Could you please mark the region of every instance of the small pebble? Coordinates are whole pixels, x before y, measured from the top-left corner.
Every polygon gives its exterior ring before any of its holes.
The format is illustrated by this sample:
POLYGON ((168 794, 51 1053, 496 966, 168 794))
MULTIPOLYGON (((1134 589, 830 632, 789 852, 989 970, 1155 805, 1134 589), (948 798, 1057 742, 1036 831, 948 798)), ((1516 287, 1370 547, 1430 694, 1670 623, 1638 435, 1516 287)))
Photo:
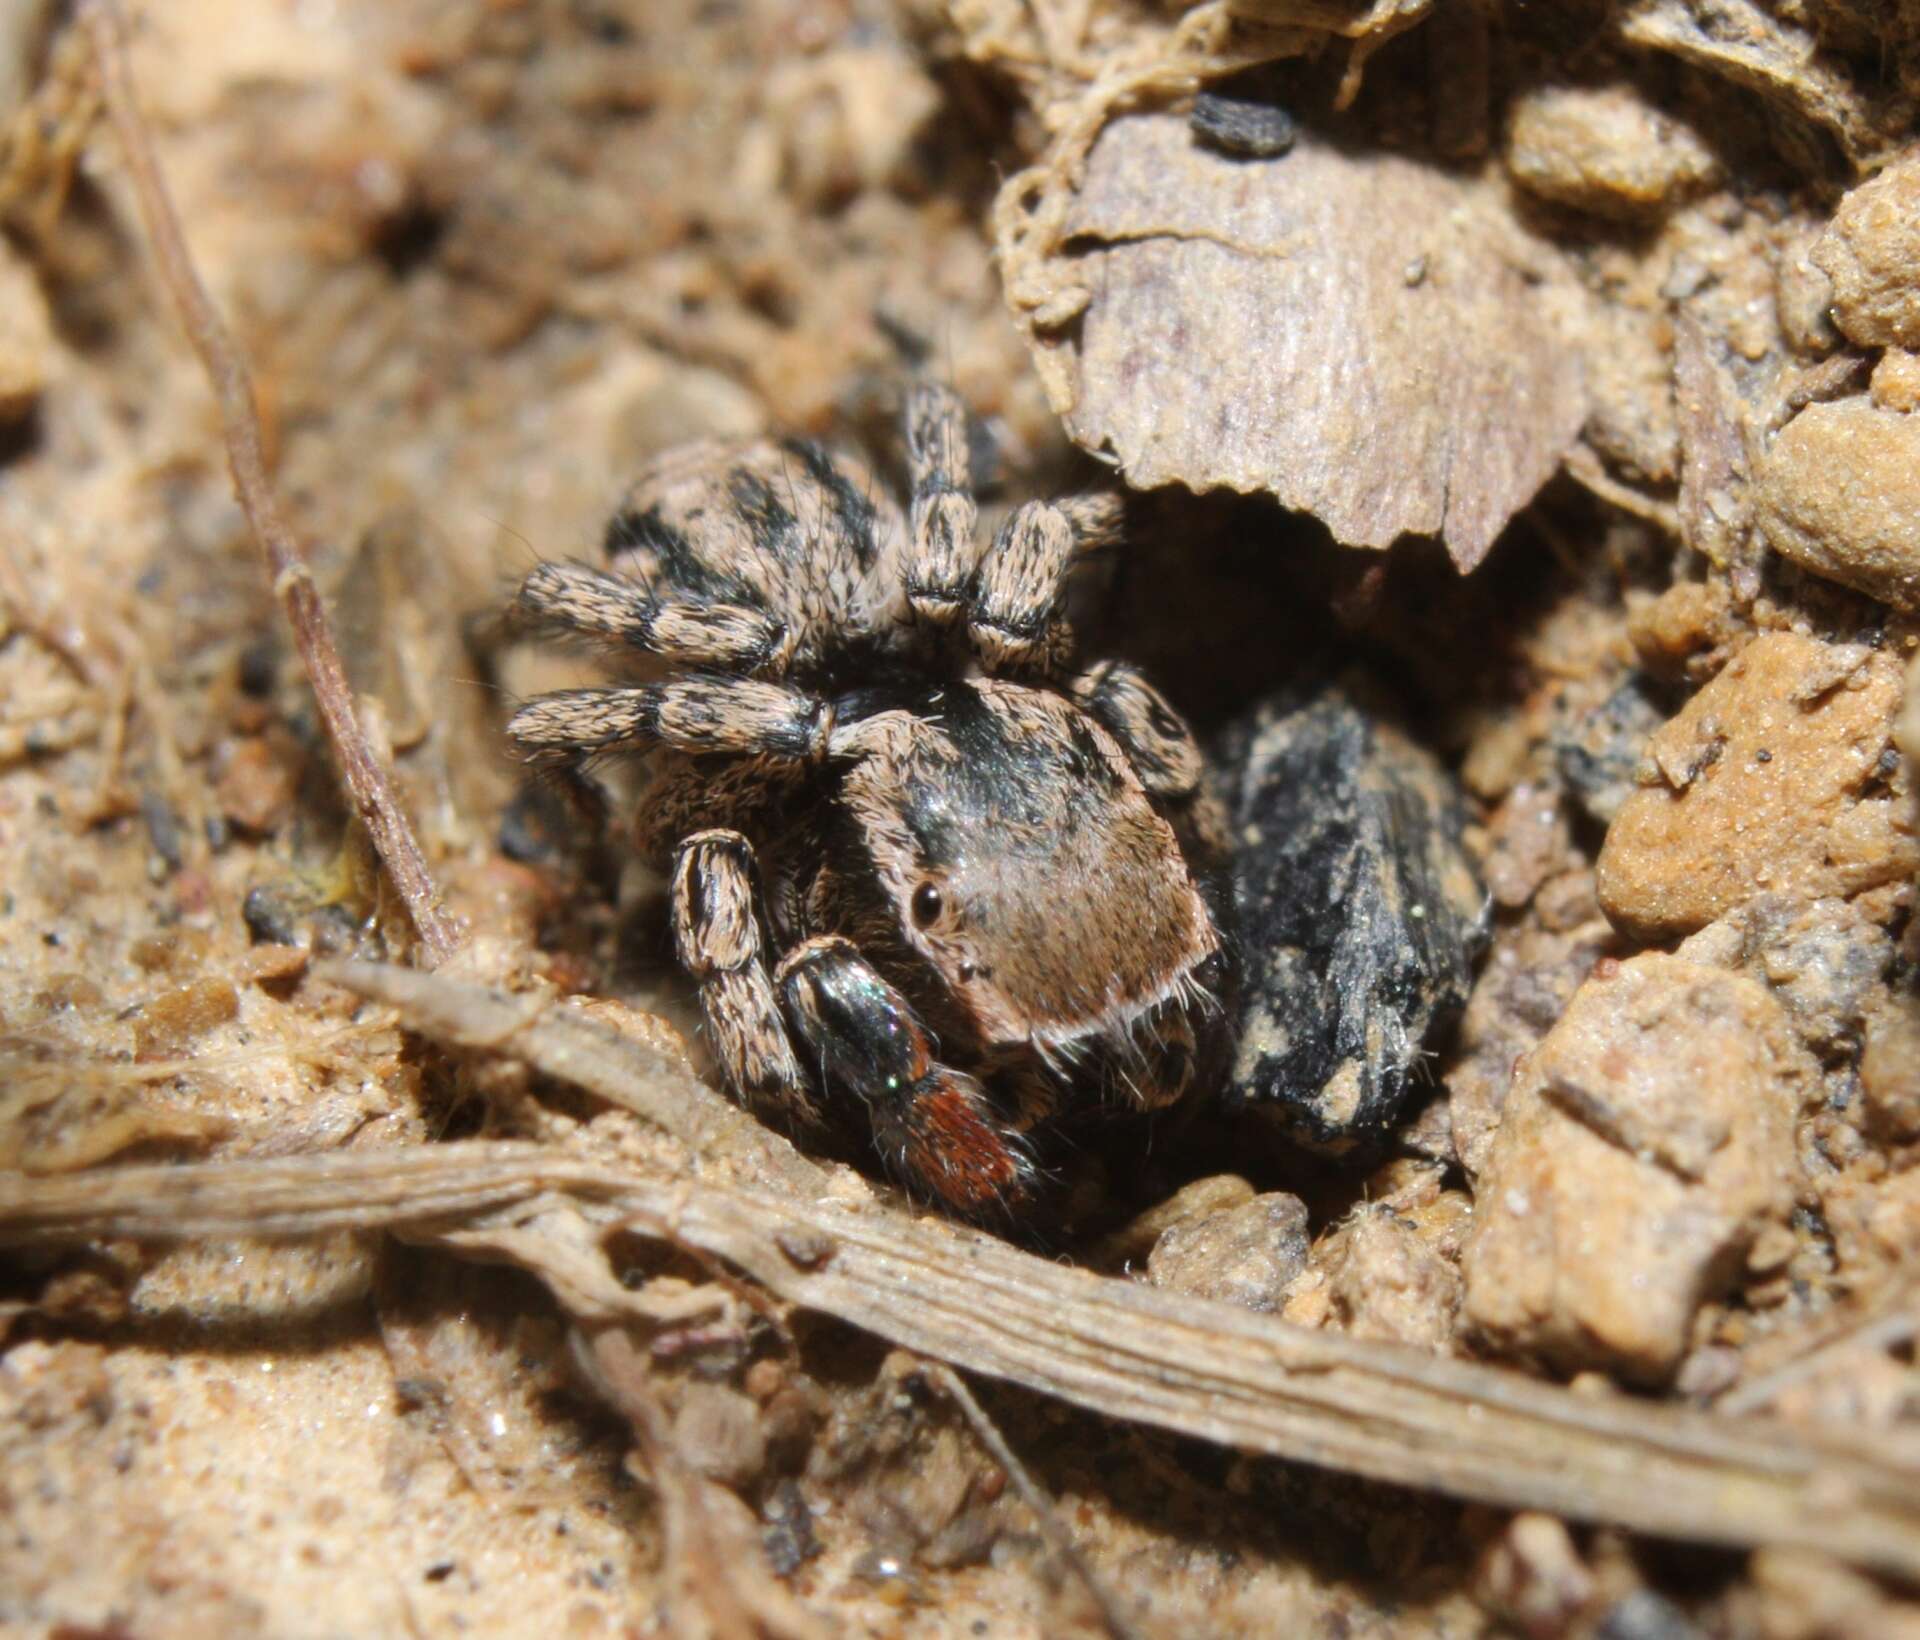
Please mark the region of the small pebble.
MULTIPOLYGON (((1755 518, 1769 545, 1808 571, 1852 587, 1907 611, 1920 611, 1920 417, 1857 397, 1805 407, 1776 437, 1759 470, 1755 492, 1755 518)), ((1882 393, 1894 391, 1876 370, 1882 393)))
POLYGON ((1920 157, 1910 154, 1845 195, 1829 227, 1810 252, 1811 259, 1832 281, 1831 313, 1834 322, 1849 340, 1863 347, 1895 346, 1920 349, 1920 157))
POLYGON ((1697 1309, 1726 1288, 1766 1227, 1785 1221, 1799 1184, 1794 1125, 1815 1084, 1814 1067, 1793 1040, 1785 1014, 1764 985, 1745 977, 1655 952, 1608 966, 1587 982, 1547 1038, 1522 1060, 1480 1184, 1464 1261, 1466 1320, 1494 1349, 1538 1358, 1564 1372, 1600 1368, 1639 1384, 1663 1384, 1680 1364, 1697 1309))
POLYGON ((1148 1277, 1155 1286, 1269 1313, 1279 1309, 1285 1288, 1306 1265, 1309 1244, 1307 1207, 1296 1197, 1282 1193, 1263 1194, 1226 1211, 1191 1217, 1173 1225, 1161 1235, 1148 1260, 1148 1277))
POLYGON ((1873 403, 1880 408, 1908 414, 1920 409, 1920 353, 1902 348, 1889 348, 1875 365, 1870 379, 1870 390, 1873 403))
POLYGON ((1544 200, 1602 216, 1633 219, 1658 214, 1714 181, 1720 169, 1714 152, 1692 128, 1646 103, 1632 86, 1618 85, 1594 88, 1547 86, 1524 92, 1516 99, 1509 122, 1507 168, 1517 184, 1544 200))
POLYGON ((1204 92, 1196 96, 1189 118, 1189 128, 1198 143, 1231 157, 1245 159, 1270 159, 1291 151, 1298 135, 1295 120, 1284 109, 1267 102, 1238 98, 1214 92, 1204 92))
POLYGON ((1904 800, 1866 781, 1888 743, 1901 691, 1900 664, 1887 654, 1778 631, 1753 640, 1647 742, 1647 781, 1620 807, 1596 862, 1600 905, 1616 928, 1648 943, 1691 934, 1762 893, 1820 898, 1853 894, 1911 873, 1920 860, 1904 800))

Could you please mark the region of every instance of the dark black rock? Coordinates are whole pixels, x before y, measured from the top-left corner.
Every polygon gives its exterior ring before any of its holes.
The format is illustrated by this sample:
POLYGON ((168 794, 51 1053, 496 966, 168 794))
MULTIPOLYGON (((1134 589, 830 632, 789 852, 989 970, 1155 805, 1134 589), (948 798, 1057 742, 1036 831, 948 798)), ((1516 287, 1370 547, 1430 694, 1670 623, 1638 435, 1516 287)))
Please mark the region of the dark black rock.
POLYGON ((546 864, 561 856, 577 832, 566 803, 549 785, 538 781, 528 781, 519 788, 502 813, 497 840, 499 849, 506 857, 522 864, 546 864))
POLYGON ((180 870, 185 860, 180 817, 163 796, 154 791, 145 791, 141 799, 141 811, 154 852, 170 872, 180 870))
POLYGON ((276 885, 258 885, 249 890, 242 903, 242 915, 253 943, 293 945, 298 942, 298 909, 294 897, 286 888, 276 885))
POLYGON ((1196 97, 1189 117, 1189 129, 1198 143, 1234 158, 1267 159, 1286 154, 1296 143, 1296 127, 1293 118, 1282 108, 1266 101, 1205 91, 1196 97))
POLYGON ((1356 693, 1339 685, 1267 703, 1225 731, 1218 754, 1234 847, 1233 873, 1241 972, 1230 1102, 1271 1110, 1299 1139, 1338 1150, 1385 1133, 1403 1113, 1425 1042, 1463 1009, 1488 928, 1487 896, 1462 845, 1464 811, 1455 783, 1443 768, 1356 693))

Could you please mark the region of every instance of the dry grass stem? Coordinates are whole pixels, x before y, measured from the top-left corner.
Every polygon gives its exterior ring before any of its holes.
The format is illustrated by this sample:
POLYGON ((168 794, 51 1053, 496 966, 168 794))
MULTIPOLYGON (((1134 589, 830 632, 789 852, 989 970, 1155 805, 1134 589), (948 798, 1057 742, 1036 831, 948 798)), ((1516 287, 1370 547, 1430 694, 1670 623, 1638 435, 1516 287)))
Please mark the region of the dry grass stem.
POLYGON ((609 1030, 567 1007, 389 965, 337 960, 315 964, 314 975, 399 1010, 405 1026, 446 1046, 509 1057, 631 1112, 680 1141, 700 1162, 735 1162, 750 1179, 780 1182, 796 1190, 824 1191, 828 1173, 669 1056, 609 1030))
POLYGON ((323 602, 298 544, 283 518, 267 471, 255 394, 248 365, 207 294, 186 244, 133 87, 125 49, 125 19, 117 0, 87 0, 79 15, 94 47, 105 105, 120 141, 145 229, 162 279, 217 397, 235 492, 270 571, 273 589, 287 616, 351 804, 405 906, 429 963, 438 966, 461 944, 457 927, 442 907, 421 847, 389 777, 360 725, 323 602))
POLYGON ((977 1439, 1002 1470, 1034 1516, 1049 1547, 1086 1589, 1113 1640, 1146 1640, 1142 1632, 1123 1609, 1118 1598, 1090 1564, 1045 1491, 1026 1469, 958 1372, 938 1362, 928 1368, 931 1378, 961 1411, 977 1439))
MULTIPOLYGON (((1295 1326, 1233 1307, 1096 1275, 1021 1251, 985 1234, 868 1200, 757 1127, 749 1143, 720 1116, 725 1100, 640 1047, 558 1007, 532 1017, 525 1003, 450 979, 354 966, 340 971, 361 989, 420 1002, 402 1007, 414 1028, 460 1042, 487 1036, 537 1069, 660 1111, 672 1132, 714 1136, 728 1164, 613 1166, 530 1145, 476 1142, 295 1160, 121 1169, 45 1180, 0 1175, 0 1242, 74 1242, 96 1237, 297 1236, 344 1228, 391 1229, 418 1240, 497 1239, 570 1201, 590 1223, 660 1234, 729 1263, 784 1301, 838 1317, 903 1348, 1110 1416, 1232 1447, 1509 1508, 1536 1509, 1663 1536, 1737 1546, 1793 1544, 1908 1578, 1920 1577, 1920 1456, 1883 1437, 1869 1445, 1768 1421, 1731 1419, 1619 1397, 1594 1398, 1498 1369, 1295 1326)), ((511 1255, 539 1273, 543 1259, 537 1238, 520 1238, 511 1255)))
POLYGON ((1916 1294, 1910 1289, 1900 1294, 1892 1312, 1878 1315, 1844 1328, 1773 1370, 1739 1384, 1716 1400, 1715 1409, 1725 1415, 1742 1415, 1763 1412, 1788 1391, 1828 1370, 1847 1355, 1888 1351, 1908 1345, 1920 1336, 1920 1307, 1916 1307, 1916 1294))

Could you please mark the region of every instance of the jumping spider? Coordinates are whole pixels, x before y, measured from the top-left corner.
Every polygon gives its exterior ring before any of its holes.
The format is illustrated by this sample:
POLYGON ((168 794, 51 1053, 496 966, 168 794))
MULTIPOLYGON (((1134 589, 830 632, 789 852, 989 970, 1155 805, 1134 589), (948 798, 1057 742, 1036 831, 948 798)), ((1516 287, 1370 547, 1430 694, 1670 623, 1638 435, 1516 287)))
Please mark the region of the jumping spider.
POLYGON ((607 753, 653 753, 635 827, 640 846, 671 875, 671 922, 679 961, 697 982, 712 1048, 734 1094, 758 1112, 805 1129, 823 1123, 835 1093, 858 1098, 880 1151, 911 1187, 964 1214, 1028 1205, 1041 1176, 1025 1134, 1078 1099, 1151 1109, 1176 1101, 1195 1081, 1222 1028, 1221 832, 1188 726, 1132 666, 1105 662, 1074 674, 1062 590, 1071 569, 1117 535, 1118 499, 1097 495, 1020 506, 984 551, 976 538, 965 411, 951 391, 925 384, 910 391, 905 421, 913 491, 908 521, 860 468, 810 443, 699 444, 658 458, 633 485, 605 533, 606 568, 548 562, 526 578, 513 607, 525 627, 607 643, 639 670, 630 685, 542 694, 516 712, 508 732, 531 761, 592 796, 583 770, 607 753))

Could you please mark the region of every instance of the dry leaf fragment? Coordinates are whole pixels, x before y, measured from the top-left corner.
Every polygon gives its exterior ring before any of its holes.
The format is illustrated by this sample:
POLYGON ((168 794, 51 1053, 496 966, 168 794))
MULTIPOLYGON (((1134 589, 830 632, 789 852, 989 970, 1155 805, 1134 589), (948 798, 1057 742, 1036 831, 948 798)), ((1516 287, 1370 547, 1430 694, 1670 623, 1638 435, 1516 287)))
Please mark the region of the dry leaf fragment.
POLYGON ((1556 333, 1551 310, 1571 289, 1553 253, 1513 228, 1491 185, 1391 155, 1349 152, 1307 135, 1285 159, 1250 166, 1205 151, 1174 115, 1120 119, 1095 144, 1054 267, 1090 296, 1078 325, 1050 334, 1031 316, 1037 361, 1054 402, 1083 446, 1112 450, 1130 483, 1271 492, 1286 506, 1315 513, 1346 544, 1384 548, 1405 533, 1440 535, 1463 571, 1477 565, 1511 515, 1549 478, 1583 422, 1587 402, 1576 357, 1556 333))
POLYGON ((1851 162, 1863 168, 1907 135, 1914 115, 1910 101, 1894 92, 1870 92, 1838 55, 1823 50, 1816 25, 1803 8, 1763 5, 1757 0, 1636 0, 1621 11, 1620 35, 1629 45, 1668 53, 1754 91, 1770 103, 1831 134, 1851 162))

